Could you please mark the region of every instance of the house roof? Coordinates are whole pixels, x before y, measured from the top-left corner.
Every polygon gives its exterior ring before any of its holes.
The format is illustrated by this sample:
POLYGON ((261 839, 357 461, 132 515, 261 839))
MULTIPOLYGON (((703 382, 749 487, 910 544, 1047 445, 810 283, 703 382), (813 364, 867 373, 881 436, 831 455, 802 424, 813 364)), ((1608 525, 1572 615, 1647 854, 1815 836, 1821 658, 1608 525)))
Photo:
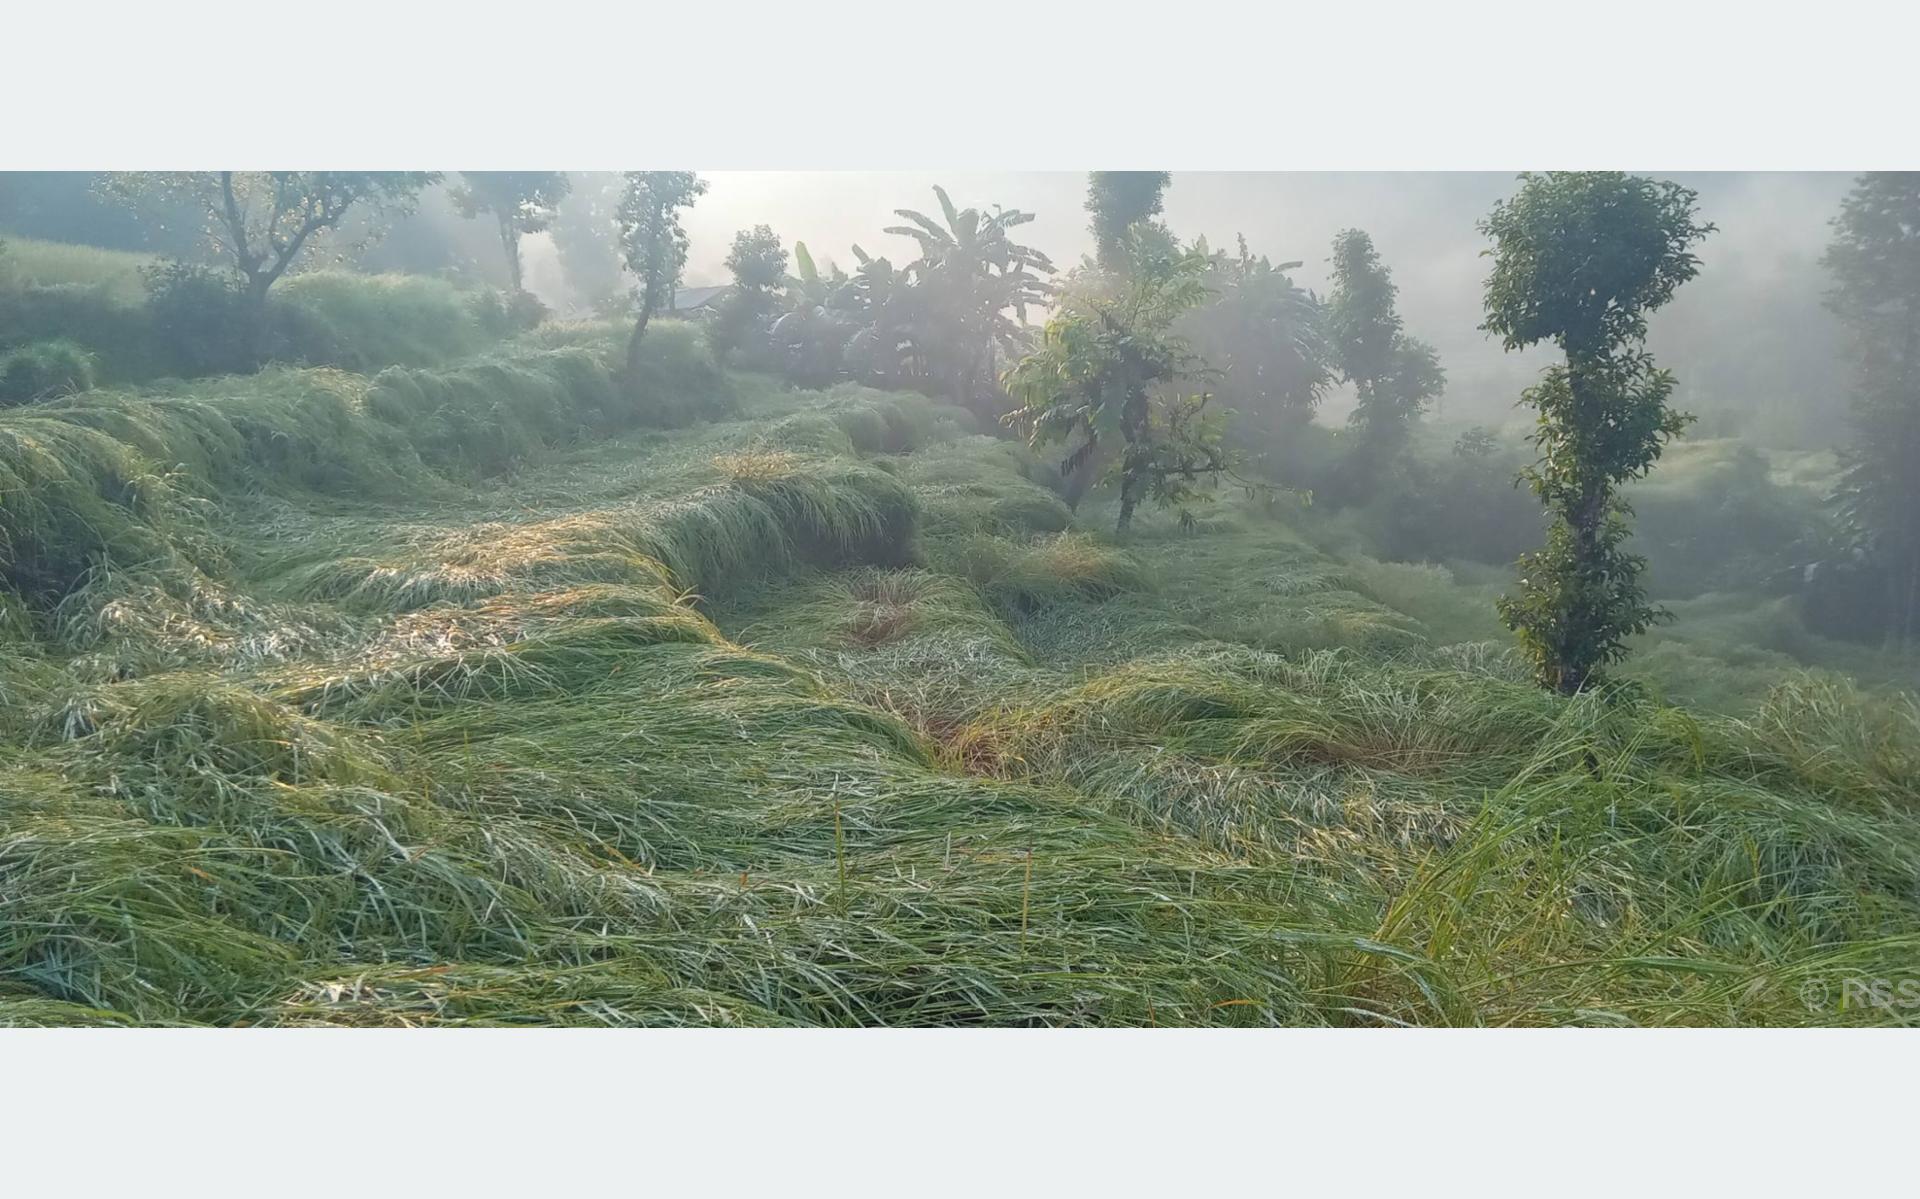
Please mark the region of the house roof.
POLYGON ((731 289, 727 286, 689 288, 676 290, 673 297, 672 310, 678 312, 690 311, 707 306, 731 289))

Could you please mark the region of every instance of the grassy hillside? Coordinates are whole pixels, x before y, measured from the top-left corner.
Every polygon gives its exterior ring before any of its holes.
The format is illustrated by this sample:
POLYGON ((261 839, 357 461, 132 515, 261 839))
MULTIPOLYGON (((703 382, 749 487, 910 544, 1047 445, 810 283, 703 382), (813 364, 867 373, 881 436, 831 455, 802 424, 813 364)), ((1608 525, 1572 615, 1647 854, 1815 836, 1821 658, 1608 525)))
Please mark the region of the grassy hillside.
POLYGON ((713 369, 689 329, 651 331, 646 386, 623 393, 605 367, 618 343, 588 326, 440 368, 306 370, 82 396, 0 414, 0 1022, 252 1024, 1776 1024, 1887 1023, 1911 1012, 1837 1007, 1841 976, 1898 977, 1920 950, 1920 711, 1780 662, 1735 662, 1676 624, 1673 645, 1742 674, 1731 716, 1663 705, 1656 645, 1646 693, 1558 699, 1527 685, 1486 612, 1487 579, 1324 552, 1277 507, 1225 499, 1190 533, 1156 518, 1119 546, 1098 503, 1069 514, 1037 461, 928 399, 847 387, 815 394, 713 369))
POLYGON ((129 306, 140 305, 146 295, 140 271, 158 261, 152 255, 10 236, 4 238, 4 257, 0 257, 0 272, 4 272, 3 282, 45 286, 68 286, 97 289, 113 302, 129 306))
MULTIPOLYGON (((156 303, 150 296, 146 271, 160 261, 144 254, 10 237, 0 240, 0 357, 51 342, 76 345, 95 358, 104 384, 145 384, 161 378, 203 376, 233 369, 246 341, 235 332, 245 318, 239 297, 201 288, 156 303)), ((405 274, 364 275, 340 270, 312 270, 286 278, 270 292, 265 355, 273 361, 369 372, 390 366, 437 366, 476 354, 519 332, 523 325, 499 294, 484 289, 464 290, 441 279, 405 274)), ((0 405, 27 398, 0 394, 0 405)))

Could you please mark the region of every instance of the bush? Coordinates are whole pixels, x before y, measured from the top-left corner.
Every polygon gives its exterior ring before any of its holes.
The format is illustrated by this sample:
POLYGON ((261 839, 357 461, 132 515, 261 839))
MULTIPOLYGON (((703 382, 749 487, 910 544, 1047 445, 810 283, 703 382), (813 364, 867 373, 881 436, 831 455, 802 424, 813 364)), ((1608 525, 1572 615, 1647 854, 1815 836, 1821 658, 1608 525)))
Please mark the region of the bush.
POLYGON ((625 380, 626 389, 636 408, 636 421, 658 427, 681 427, 699 420, 713 420, 730 414, 735 406, 733 394, 700 327, 681 321, 660 321, 650 326, 642 342, 642 357, 639 372, 625 380))
POLYGON ((95 355, 97 374, 101 382, 150 378, 166 372, 164 349, 141 306, 122 304, 104 287, 82 284, 42 284, 15 278, 11 285, 0 284, 0 353, 38 342, 65 340, 85 347, 95 355))
POLYGON ((316 272, 287 279, 270 292, 264 319, 251 305, 239 280, 226 272, 186 263, 168 263, 146 270, 148 297, 143 315, 161 349, 159 372, 184 377, 253 372, 269 360, 342 368, 368 373, 390 366, 433 367, 477 352, 489 344, 537 324, 544 311, 532 296, 504 302, 496 293, 468 294, 441 280, 398 276, 359 276, 343 272, 316 272))
POLYGON ((524 291, 508 293, 498 292, 489 289, 475 293, 468 301, 468 307, 480 329, 492 338, 505 339, 535 329, 546 321, 551 312, 534 294, 524 291))
POLYGON ((184 376, 250 372, 258 368, 268 341, 257 327, 257 318, 238 279, 224 272, 182 262, 167 262, 143 271, 147 289, 146 313, 153 331, 165 349, 171 373, 184 376))
POLYGON ((36 343, 0 356, 0 405, 15 405, 69 393, 91 390, 95 383, 96 362, 93 355, 73 342, 61 340, 36 343))
POLYGON ((518 331, 513 322, 526 318, 524 308, 513 314, 497 297, 489 297, 494 313, 486 316, 489 300, 478 300, 441 279, 396 275, 364 276, 324 270, 286 279, 270 293, 270 319, 274 327, 273 357, 318 366, 332 366, 367 373, 391 366, 437 366, 482 350, 487 343, 518 331))

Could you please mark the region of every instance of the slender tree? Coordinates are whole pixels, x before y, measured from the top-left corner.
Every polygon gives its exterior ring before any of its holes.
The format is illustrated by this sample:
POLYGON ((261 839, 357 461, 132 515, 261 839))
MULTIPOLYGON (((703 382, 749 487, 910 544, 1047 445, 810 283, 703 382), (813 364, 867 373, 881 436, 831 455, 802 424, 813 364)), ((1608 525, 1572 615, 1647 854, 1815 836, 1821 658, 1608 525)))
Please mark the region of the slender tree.
POLYGON ((688 171, 627 172, 625 189, 616 218, 626 266, 640 280, 635 323, 627 347, 627 365, 630 375, 638 371, 642 341, 651 316, 671 299, 686 260, 689 239, 679 220, 679 210, 692 205, 707 189, 707 183, 688 171))
POLYGON ((1092 219, 1089 228, 1096 241, 1096 261, 1104 270, 1117 271, 1125 270, 1129 262, 1124 243, 1128 231, 1139 223, 1147 221, 1162 211, 1164 190, 1170 181, 1170 172, 1112 172, 1090 172, 1086 207, 1092 219))
POLYGON ((1550 340, 1564 355, 1522 399, 1539 414, 1532 440, 1541 457, 1525 476, 1552 517, 1545 549, 1521 557, 1519 594, 1500 600, 1501 618, 1517 633, 1541 683, 1569 695, 1596 681, 1600 668, 1625 656, 1625 639, 1667 615, 1648 604, 1639 579, 1645 560, 1624 550, 1631 510, 1618 495, 1618 485, 1648 473, 1664 447, 1692 419, 1668 406, 1674 376, 1655 367, 1643 348, 1648 316, 1699 270, 1691 247, 1714 228, 1696 219, 1696 194, 1680 185, 1612 172, 1522 174, 1519 194, 1496 205, 1478 228, 1493 240, 1494 266, 1485 288, 1486 331, 1499 335, 1508 351, 1550 340))
POLYGON ((1349 422, 1361 440, 1355 463, 1359 476, 1368 477, 1404 446, 1412 424, 1444 388, 1445 376, 1433 347, 1404 333, 1403 322, 1396 309, 1397 288, 1367 233, 1357 229, 1342 230, 1333 242, 1331 292, 1325 308, 1328 343, 1339 375, 1355 387, 1357 402, 1349 422))
POLYGON ((506 260, 511 288, 516 292, 523 290, 520 242, 524 234, 544 231, 551 225, 560 202, 569 194, 570 182, 565 172, 520 171, 516 172, 461 172, 461 182, 448 190, 457 210, 468 220, 491 214, 495 219, 506 260))
POLYGON ((1867 562, 1885 579, 1884 638, 1889 649, 1910 654, 1920 636, 1920 172, 1882 172, 1859 175, 1833 223, 1835 233, 1823 261, 1836 282, 1826 301, 1847 327, 1853 343, 1853 434, 1838 495, 1841 512, 1867 562))

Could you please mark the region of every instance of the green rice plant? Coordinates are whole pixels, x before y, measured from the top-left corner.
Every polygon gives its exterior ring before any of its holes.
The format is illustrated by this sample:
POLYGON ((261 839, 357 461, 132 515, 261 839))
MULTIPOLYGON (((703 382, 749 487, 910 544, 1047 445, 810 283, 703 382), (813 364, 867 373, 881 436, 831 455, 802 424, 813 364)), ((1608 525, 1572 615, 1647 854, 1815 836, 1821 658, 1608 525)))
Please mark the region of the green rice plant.
POLYGON ((1032 611, 1068 600, 1100 600, 1148 585, 1146 573, 1134 556, 1088 535, 1065 532, 1025 542, 981 533, 953 539, 930 550, 929 561, 939 569, 970 581, 993 603, 1012 613, 1032 611))
POLYGON ((923 1025, 1880 1024, 1911 1022, 1903 1010, 1809 1005, 1805 983, 1845 976, 1903 977, 1920 946, 1919 717, 1897 695, 1779 672, 1822 647, 1763 631, 1779 615, 1723 598, 1693 613, 1747 632, 1662 643, 1782 688, 1740 718, 1665 704, 1656 685, 1562 699, 1530 686, 1473 618, 1481 575, 1315 549, 1289 511, 1229 496, 1196 528, 1147 518, 1124 549, 1080 533, 1025 450, 974 434, 920 397, 798 392, 751 375, 725 379, 738 415, 652 429, 603 367, 606 329, 553 330, 456 366, 361 375, 310 370, 89 394, 0 415, 0 525, 8 537, 0 617, 0 1024, 441 1025, 923 1025))

